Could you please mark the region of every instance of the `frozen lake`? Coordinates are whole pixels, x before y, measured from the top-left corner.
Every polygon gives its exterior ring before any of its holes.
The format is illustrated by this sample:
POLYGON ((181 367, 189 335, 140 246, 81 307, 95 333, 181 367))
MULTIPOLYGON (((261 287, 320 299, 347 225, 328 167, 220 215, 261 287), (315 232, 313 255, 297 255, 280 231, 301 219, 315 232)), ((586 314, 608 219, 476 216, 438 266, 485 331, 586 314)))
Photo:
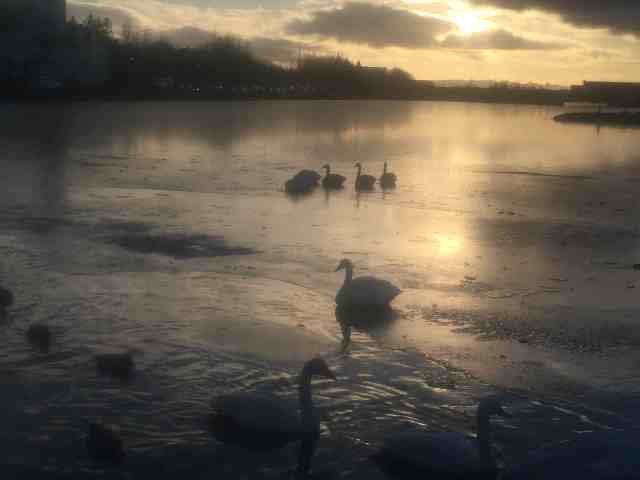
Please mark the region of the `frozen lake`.
POLYGON ((366 459, 386 433, 407 424, 472 433, 476 401, 488 394, 505 393, 513 418, 496 424, 496 442, 507 464, 518 464, 529 448, 606 429, 632 430, 640 419, 637 410, 640 327, 640 241, 638 197, 640 186, 640 137, 637 130, 556 124, 556 108, 456 103, 285 101, 230 103, 94 103, 0 106, 0 283, 14 292, 17 301, 0 323, 0 419, 5 427, 0 434, 7 472, 46 471, 78 478, 149 473, 158 478, 174 478, 177 474, 259 478, 286 478, 296 458, 291 450, 264 458, 224 449, 207 432, 205 421, 215 394, 256 389, 295 399, 297 374, 305 360, 322 353, 339 376, 339 382, 317 382, 314 395, 323 413, 323 434, 314 465, 322 478, 384 478, 366 459), (396 321, 372 331, 355 329, 348 354, 339 354, 342 335, 334 314, 334 296, 345 275, 333 271, 345 256, 354 262, 356 275, 369 274, 391 280, 404 291, 395 301, 396 321), (128 463, 112 472, 87 460, 82 437, 92 418, 117 425, 129 450, 128 463), (319 169, 325 163, 348 178, 346 190, 291 198, 283 193, 283 183, 301 168, 319 169), (93 354, 132 351, 137 366, 134 380, 126 384, 96 376, 93 354), (354 193, 355 162, 377 177, 385 160, 400 179, 395 192, 354 193), (29 324, 45 322, 53 329, 53 342, 47 353, 33 349, 24 338, 29 324))

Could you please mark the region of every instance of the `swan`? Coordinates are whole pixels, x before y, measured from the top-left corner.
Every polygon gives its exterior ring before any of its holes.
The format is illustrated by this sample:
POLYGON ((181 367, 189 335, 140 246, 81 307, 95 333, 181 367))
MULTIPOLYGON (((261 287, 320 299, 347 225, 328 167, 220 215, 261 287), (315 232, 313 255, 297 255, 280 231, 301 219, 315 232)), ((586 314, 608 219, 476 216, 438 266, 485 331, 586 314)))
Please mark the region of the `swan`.
POLYGON ((380 184, 383 189, 391 189, 396 187, 397 177, 394 173, 387 172, 387 162, 384 162, 383 174, 381 176, 379 180, 380 184))
POLYGON ((97 461, 109 461, 115 464, 123 463, 125 453, 122 441, 120 437, 115 431, 110 428, 100 424, 91 422, 89 425, 89 432, 86 441, 87 449, 91 458, 97 461))
POLYGON ((134 367, 134 360, 130 353, 113 353, 111 354, 106 354, 96 355, 95 359, 98 372, 102 374, 106 374, 124 380, 129 379, 132 375, 134 367))
POLYGON ((26 335, 29 342, 42 350, 46 350, 50 347, 52 335, 50 330, 48 326, 44 324, 31 324, 27 330, 26 335))
POLYGON ((211 429, 214 437, 224 443, 236 444, 253 451, 269 451, 283 447, 292 442, 301 441, 298 463, 298 473, 307 473, 311 465, 311 461, 320 433, 320 421, 312 400, 311 383, 312 377, 316 375, 336 380, 335 376, 323 359, 318 357, 307 362, 302 369, 299 390, 299 414, 288 405, 276 398, 265 397, 252 393, 232 394, 215 398, 212 403, 211 429))
POLYGON ((314 171, 310 170, 303 170, 299 172, 285 183, 285 191, 290 194, 300 194, 309 192, 317 186, 321 178, 321 175, 314 171))
POLYGON ((362 167, 360 163, 356 163, 355 166, 358 170, 357 176, 355 182, 355 187, 357 191, 365 191, 373 189, 376 181, 376 178, 370 175, 361 175, 362 167))
POLYGON ((469 438, 463 434, 455 432, 435 432, 419 431, 403 432, 386 438, 380 451, 373 456, 373 460, 384 470, 412 478, 418 475, 430 474, 438 478, 495 478, 497 469, 490 438, 490 417, 496 415, 505 417, 509 416, 503 409, 498 400, 494 398, 488 398, 480 402, 477 412, 477 439, 469 438))
POLYGON ((400 289, 389 282, 384 280, 369 276, 364 276, 353 279, 353 263, 347 259, 342 259, 335 272, 345 269, 345 279, 342 287, 338 290, 335 300, 337 305, 341 308, 383 308, 388 307, 389 303, 397 296, 401 293, 400 289))
POLYGON ((346 180, 346 177, 338 174, 332 174, 330 170, 330 165, 326 163, 322 168, 326 170, 326 175, 322 180, 322 184, 325 189, 343 189, 343 184, 346 180))
POLYGON ((10 307, 13 303, 14 302, 14 298, 12 292, 0 286, 0 309, 6 308, 10 307))

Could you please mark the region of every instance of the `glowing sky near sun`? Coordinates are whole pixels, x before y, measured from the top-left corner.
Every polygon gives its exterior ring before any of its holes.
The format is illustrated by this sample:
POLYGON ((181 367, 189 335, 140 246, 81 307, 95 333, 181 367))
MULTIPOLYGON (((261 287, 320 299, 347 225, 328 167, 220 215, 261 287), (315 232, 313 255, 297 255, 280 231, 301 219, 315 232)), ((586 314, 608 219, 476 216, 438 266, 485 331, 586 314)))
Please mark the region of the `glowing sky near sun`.
POLYGON ((404 68, 420 79, 487 79, 544 82, 566 85, 592 79, 619 81, 640 81, 640 3, 636 0, 583 0, 579 12, 564 0, 368 0, 350 1, 328 0, 68 0, 70 15, 82 16, 90 13, 113 18, 116 27, 125 22, 168 35, 184 44, 200 42, 210 32, 233 34, 248 40, 259 56, 283 63, 292 60, 302 51, 318 54, 341 54, 365 64, 404 68))

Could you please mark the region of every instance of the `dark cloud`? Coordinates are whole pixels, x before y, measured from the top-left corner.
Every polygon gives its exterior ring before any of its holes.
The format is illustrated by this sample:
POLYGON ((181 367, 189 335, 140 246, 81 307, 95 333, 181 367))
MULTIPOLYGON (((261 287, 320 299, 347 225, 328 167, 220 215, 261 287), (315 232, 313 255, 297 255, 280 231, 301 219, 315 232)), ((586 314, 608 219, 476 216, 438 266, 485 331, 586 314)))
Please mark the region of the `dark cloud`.
POLYGON ((481 5, 492 5, 498 7, 520 11, 536 9, 558 14, 562 16, 564 20, 577 26, 588 27, 607 28, 616 33, 630 33, 640 37, 640 0, 634 0, 469 0, 473 3, 481 5))
POLYGON ((409 48, 424 48, 436 45, 435 37, 456 29, 453 23, 431 17, 425 17, 403 10, 387 6, 356 2, 346 4, 340 8, 315 12, 309 20, 295 20, 288 25, 287 30, 290 34, 305 35, 313 35, 342 41, 368 45, 376 48, 393 46, 409 48))
POLYGON ((311 45, 280 38, 274 38, 261 37, 251 39, 248 43, 253 54, 259 58, 266 60, 283 64, 293 64, 301 54, 317 53, 321 53, 323 49, 315 45, 311 45))
POLYGON ((518 36, 504 29, 482 32, 478 32, 466 35, 451 34, 446 37, 444 41, 440 43, 441 47, 460 49, 485 49, 508 50, 549 50, 566 48, 566 46, 554 43, 539 42, 518 36))

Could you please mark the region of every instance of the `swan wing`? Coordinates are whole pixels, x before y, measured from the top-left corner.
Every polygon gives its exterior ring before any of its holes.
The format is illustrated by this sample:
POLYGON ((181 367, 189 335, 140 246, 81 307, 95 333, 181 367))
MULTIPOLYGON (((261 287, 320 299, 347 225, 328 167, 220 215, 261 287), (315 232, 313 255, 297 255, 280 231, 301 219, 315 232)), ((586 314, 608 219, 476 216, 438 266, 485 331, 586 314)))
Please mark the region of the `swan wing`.
POLYGON ((338 292, 336 299, 337 305, 368 306, 383 306, 387 305, 397 296, 401 293, 400 289, 389 282, 384 280, 369 276, 364 276, 353 279, 349 284, 343 286, 338 292))
POLYGON ((301 432, 301 427, 297 407, 293 404, 282 399, 268 397, 252 394, 231 394, 214 399, 212 406, 214 413, 230 418, 237 425, 242 429, 269 432, 301 432))
POLYGON ((473 441, 464 435, 453 432, 424 432, 417 431, 396 434, 386 438, 383 446, 382 453, 389 461, 411 465, 420 470, 452 474, 462 474, 481 470, 480 460, 477 449, 473 441))

